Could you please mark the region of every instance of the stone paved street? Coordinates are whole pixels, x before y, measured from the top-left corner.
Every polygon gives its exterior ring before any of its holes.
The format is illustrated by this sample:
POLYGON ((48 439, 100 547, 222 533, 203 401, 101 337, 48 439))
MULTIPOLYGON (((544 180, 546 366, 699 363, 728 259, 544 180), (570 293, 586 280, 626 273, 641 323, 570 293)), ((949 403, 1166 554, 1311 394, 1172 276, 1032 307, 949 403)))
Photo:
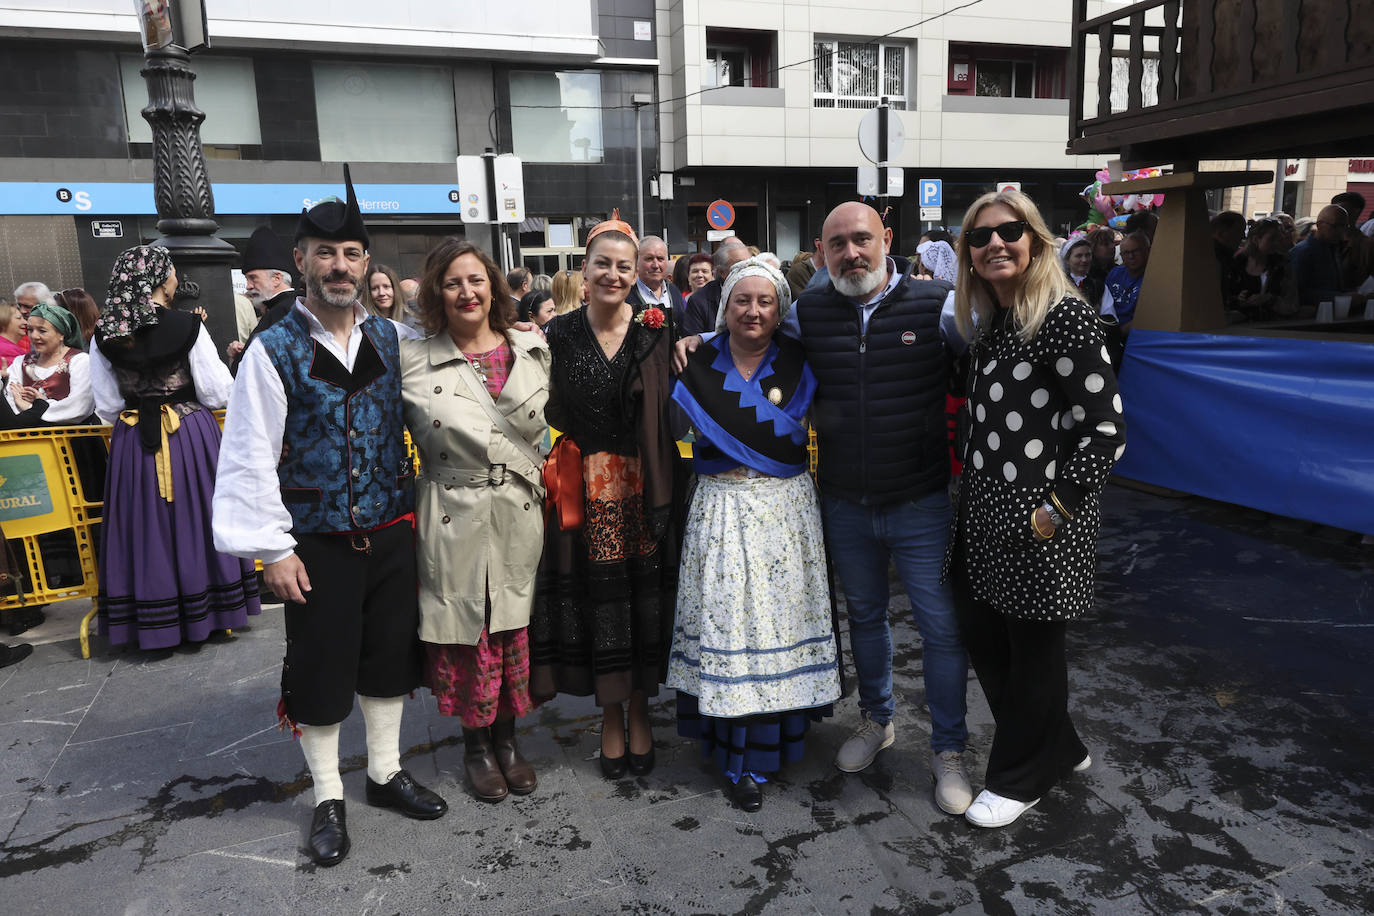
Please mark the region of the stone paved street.
MULTIPOLYGON (((1165 499, 1114 486, 1105 495, 1098 610, 1070 632, 1072 706, 1095 762, 1008 829, 984 832, 940 812, 933 803, 920 679, 921 651, 902 596, 894 596, 899 739, 864 775, 844 776, 830 760, 858 713, 852 697, 812 733, 807 758, 766 789, 764 810, 752 816, 733 809, 695 747, 675 736, 672 698, 666 690, 654 706, 659 765, 649 777, 609 784, 596 769, 599 715, 589 700, 561 698, 523 721, 522 743, 541 775, 536 794, 490 806, 465 793, 457 728, 423 691, 405 707, 405 765, 449 800, 452 811, 439 822, 414 823, 362 803, 364 742, 358 712, 345 725, 341 742, 353 852, 340 868, 316 871, 301 850, 313 803, 300 749, 273 724, 283 638, 281 610, 274 606, 233 637, 157 656, 112 650, 96 640, 92 660, 82 661, 73 635, 82 605, 56 606, 33 658, 0 672, 0 888, 0 911, 19 914, 296 913, 1273 913, 1367 913, 1374 862, 1374 574, 1374 551, 1347 535, 1203 501, 1165 499)), ((975 786, 992 731, 982 693, 970 674, 969 699, 975 786)))

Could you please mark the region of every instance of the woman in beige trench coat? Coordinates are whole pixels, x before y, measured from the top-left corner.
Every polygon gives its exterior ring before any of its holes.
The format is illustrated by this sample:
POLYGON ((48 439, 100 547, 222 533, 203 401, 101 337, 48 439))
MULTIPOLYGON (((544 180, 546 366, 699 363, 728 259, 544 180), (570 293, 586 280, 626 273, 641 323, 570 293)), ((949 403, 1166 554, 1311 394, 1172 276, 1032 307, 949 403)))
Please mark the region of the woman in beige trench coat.
POLYGON ((492 260, 471 244, 450 239, 428 254, 418 299, 429 338, 403 342, 401 354, 405 419, 420 458, 416 505, 420 632, 426 655, 425 678, 443 714, 460 718, 465 740, 464 766, 476 796, 487 802, 534 791, 537 776, 515 743, 515 719, 530 712, 528 626, 543 538, 541 458, 537 448, 545 439, 550 353, 540 335, 510 329, 505 304, 511 300, 503 276, 492 260))

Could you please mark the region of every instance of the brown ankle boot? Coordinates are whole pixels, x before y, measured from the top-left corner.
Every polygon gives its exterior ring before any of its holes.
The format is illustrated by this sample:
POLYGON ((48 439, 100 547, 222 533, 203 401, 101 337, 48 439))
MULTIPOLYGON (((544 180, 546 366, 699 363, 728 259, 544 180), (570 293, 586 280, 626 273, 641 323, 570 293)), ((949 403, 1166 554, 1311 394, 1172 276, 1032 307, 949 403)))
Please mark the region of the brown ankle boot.
POLYGON ((536 788, 537 779, 533 766, 520 754, 515 737, 514 719, 497 719, 491 728, 496 758, 510 791, 518 795, 530 794, 536 788))
POLYGON ((474 793, 481 801, 498 802, 508 795, 508 787, 494 753, 487 728, 471 729, 464 726, 463 731, 465 744, 464 765, 474 793))

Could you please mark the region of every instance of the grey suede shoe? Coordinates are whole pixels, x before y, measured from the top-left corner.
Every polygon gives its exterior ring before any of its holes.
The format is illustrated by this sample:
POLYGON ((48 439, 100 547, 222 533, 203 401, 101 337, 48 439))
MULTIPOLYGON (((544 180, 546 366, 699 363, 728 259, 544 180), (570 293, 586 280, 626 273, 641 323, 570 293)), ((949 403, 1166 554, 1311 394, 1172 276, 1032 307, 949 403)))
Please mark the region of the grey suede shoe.
POLYGON ((838 751, 835 760, 836 767, 845 773, 857 773, 868 767, 880 751, 892 745, 895 739, 895 732, 891 722, 881 725, 864 717, 860 725, 838 751))

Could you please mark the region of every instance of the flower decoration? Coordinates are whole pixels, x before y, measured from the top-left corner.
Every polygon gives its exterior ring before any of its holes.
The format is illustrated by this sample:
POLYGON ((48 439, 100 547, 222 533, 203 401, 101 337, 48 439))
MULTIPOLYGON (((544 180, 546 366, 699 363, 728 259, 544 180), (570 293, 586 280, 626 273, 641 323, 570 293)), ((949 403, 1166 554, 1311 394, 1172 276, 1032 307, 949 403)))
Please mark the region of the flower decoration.
POLYGON ((635 317, 635 321, 642 325, 652 329, 658 329, 662 327, 665 321, 665 314, 659 307, 651 307, 638 312, 635 317))

